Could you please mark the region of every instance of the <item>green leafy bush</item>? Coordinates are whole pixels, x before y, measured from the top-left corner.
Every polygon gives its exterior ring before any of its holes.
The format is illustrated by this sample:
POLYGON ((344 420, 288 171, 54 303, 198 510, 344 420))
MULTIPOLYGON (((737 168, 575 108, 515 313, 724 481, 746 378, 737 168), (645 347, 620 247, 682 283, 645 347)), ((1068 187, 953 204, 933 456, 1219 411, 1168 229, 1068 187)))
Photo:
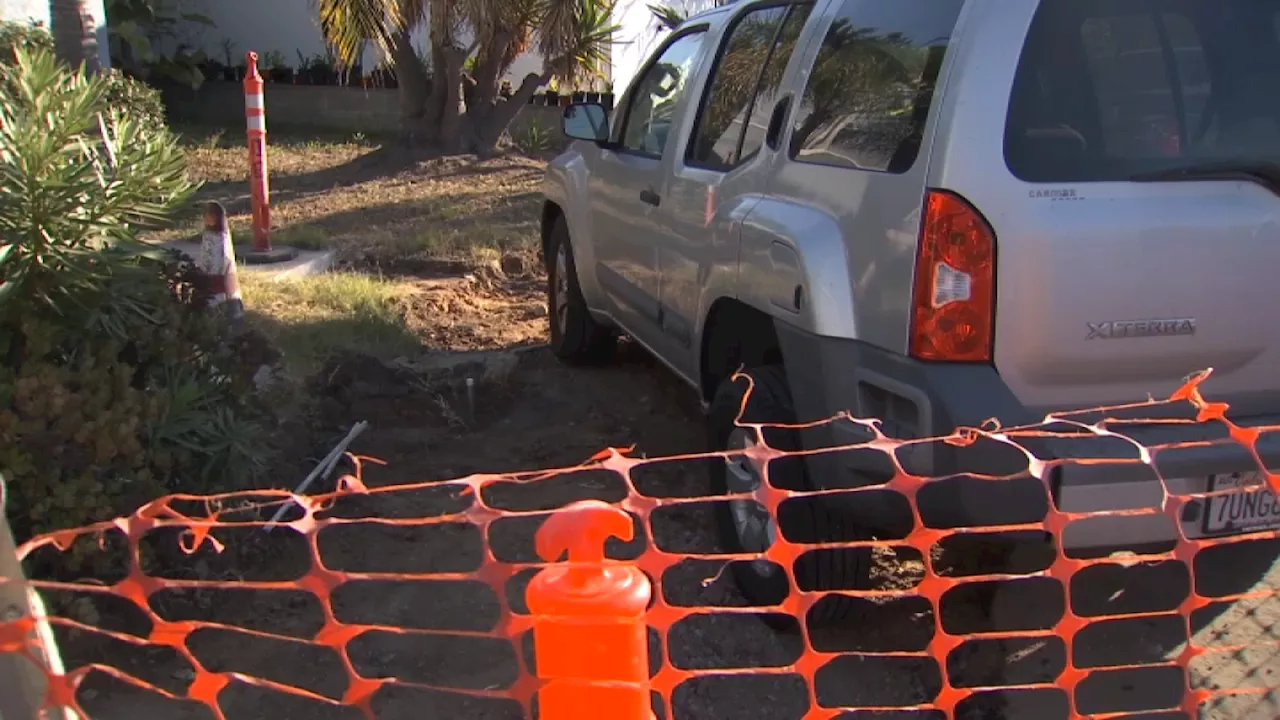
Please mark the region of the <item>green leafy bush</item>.
POLYGON ((136 239, 138 229, 164 221, 193 191, 176 138, 162 125, 138 120, 133 113, 113 106, 110 75, 87 77, 59 65, 50 52, 17 50, 13 65, 0 66, 0 231, 0 473, 7 479, 11 508, 28 514, 10 517, 19 535, 105 519, 165 491, 203 491, 251 483, 264 464, 262 423, 271 417, 253 395, 252 368, 237 362, 239 337, 231 336, 219 314, 209 311, 189 265, 136 239))
POLYGON ((107 85, 106 97, 110 105, 121 110, 130 117, 141 123, 159 127, 167 126, 166 113, 160 91, 149 84, 126 75, 118 70, 113 69, 103 72, 107 85))
MULTIPOLYGON (((102 72, 107 84, 106 96, 111 107, 119 109, 139 122, 157 125, 167 124, 165 109, 160 92, 147 83, 127 75, 116 69, 109 69, 102 72)), ((15 57, 15 51, 20 48, 30 53, 38 51, 54 53, 54 44, 51 33, 42 25, 0 21, 0 64, 13 64, 15 57)))
POLYGON ((54 49, 54 43, 51 32, 41 24, 31 24, 7 21, 0 21, 0 63, 12 63, 15 51, 20 48, 30 53, 38 50, 42 50, 52 53, 54 49))

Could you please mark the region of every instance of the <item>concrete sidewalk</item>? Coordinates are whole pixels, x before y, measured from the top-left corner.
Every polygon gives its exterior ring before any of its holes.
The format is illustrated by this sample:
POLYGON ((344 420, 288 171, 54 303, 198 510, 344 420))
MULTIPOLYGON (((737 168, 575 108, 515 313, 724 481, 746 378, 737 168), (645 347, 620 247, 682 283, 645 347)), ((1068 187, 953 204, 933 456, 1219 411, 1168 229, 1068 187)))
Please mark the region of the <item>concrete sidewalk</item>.
MULTIPOLYGON (((240 253, 252 250, 250 245, 236 245, 237 263, 237 273, 243 275, 251 274, 273 280, 294 279, 321 274, 331 269, 335 261, 335 253, 332 249, 320 250, 297 250, 297 256, 290 260, 276 263, 264 264, 248 263, 243 261, 240 253)), ((196 239, 167 242, 164 246, 178 250, 193 260, 198 259, 200 251, 200 242, 196 239)))

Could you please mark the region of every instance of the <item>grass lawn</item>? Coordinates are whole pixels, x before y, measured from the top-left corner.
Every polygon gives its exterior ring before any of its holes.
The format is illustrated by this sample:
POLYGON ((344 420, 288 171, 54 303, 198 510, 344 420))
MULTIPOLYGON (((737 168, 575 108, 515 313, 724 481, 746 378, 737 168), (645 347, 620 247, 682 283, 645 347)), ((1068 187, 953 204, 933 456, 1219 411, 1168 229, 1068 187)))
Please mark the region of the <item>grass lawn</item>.
MULTIPOLYGON (((273 244, 336 249, 339 269, 326 275, 295 281, 267 281, 242 271, 243 291, 250 322, 278 345, 292 374, 305 377, 328 357, 343 350, 356 350, 386 359, 429 347, 476 349, 537 342, 544 326, 540 274, 536 263, 542 161, 515 154, 482 161, 466 157, 417 159, 397 146, 359 135, 280 133, 268 137, 273 244)), ((218 200, 227 207, 236 242, 250 242, 247 156, 242 132, 180 127, 193 177, 205 183, 196 200, 218 200)), ((196 235, 200 215, 195 207, 172 228, 149 234, 148 240, 163 241, 196 235)))
POLYGON ((295 377, 304 377, 315 371, 326 358, 345 350, 358 350, 383 358, 409 354, 421 347, 422 339, 409 328, 398 300, 409 292, 406 283, 354 272, 338 272, 296 280, 276 281, 249 274, 242 280, 242 292, 251 326, 265 334, 282 353, 287 370, 295 377))

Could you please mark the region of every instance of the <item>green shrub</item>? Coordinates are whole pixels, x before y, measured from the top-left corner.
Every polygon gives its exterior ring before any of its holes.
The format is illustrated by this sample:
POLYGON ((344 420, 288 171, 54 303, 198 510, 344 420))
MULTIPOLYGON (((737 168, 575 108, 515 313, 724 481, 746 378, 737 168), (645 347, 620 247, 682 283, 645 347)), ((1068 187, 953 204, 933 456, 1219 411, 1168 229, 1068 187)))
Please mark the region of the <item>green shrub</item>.
POLYGON ((158 127, 165 127, 167 123, 165 108, 159 90, 145 82, 128 76, 116 69, 104 71, 103 75, 107 83, 106 98, 111 107, 120 109, 123 113, 139 122, 158 127))
POLYGON ((7 479, 10 501, 12 523, 20 535, 108 518, 162 492, 209 490, 250 484, 264 465, 263 426, 271 417, 252 392, 252 368, 237 363, 239 338, 230 335, 219 315, 209 311, 187 264, 136 239, 138 229, 165 221, 193 192, 177 140, 163 125, 141 121, 132 113, 112 106, 110 76, 87 77, 59 65, 50 52, 17 50, 15 64, 0 67, 0 232, 0 473, 7 479))
POLYGON ((0 21, 0 63, 9 64, 13 62, 15 50, 20 48, 30 52, 41 50, 51 53, 55 50, 52 34, 41 24, 31 24, 7 21, 0 21))
MULTIPOLYGON (((126 75, 115 68, 102 72, 107 84, 106 96, 111 107, 122 110, 126 114, 140 122, 161 125, 167 123, 164 105, 159 91, 147 83, 126 75)), ((13 64, 16 50, 20 48, 30 54, 37 51, 54 52, 54 44, 51 33, 42 25, 0 21, 0 64, 13 64)))

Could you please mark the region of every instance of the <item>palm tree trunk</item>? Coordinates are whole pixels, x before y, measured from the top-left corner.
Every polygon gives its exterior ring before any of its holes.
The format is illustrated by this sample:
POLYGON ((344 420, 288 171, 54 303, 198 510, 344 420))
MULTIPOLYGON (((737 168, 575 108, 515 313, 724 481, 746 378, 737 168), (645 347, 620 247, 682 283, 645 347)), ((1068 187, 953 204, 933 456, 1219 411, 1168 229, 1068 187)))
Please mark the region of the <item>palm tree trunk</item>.
POLYGON ((433 90, 431 81, 413 47, 408 30, 401 30, 392 37, 392 48, 400 99, 401 131, 403 139, 413 145, 424 139, 423 134, 426 129, 424 122, 429 107, 428 102, 433 90))
POLYGON ((54 39, 56 56, 71 67, 78 68, 83 64, 87 73, 96 74, 100 69, 98 59, 97 37, 93 29, 95 22, 87 9, 83 0, 50 0, 51 31, 54 39))
POLYGON ((462 146, 463 99, 462 94, 462 67, 465 60, 464 53, 456 48, 448 47, 441 50, 442 64, 436 66, 433 82, 440 85, 439 92, 433 92, 433 98, 439 102, 436 140, 440 150, 447 153, 457 152, 462 146))
MULTIPOLYGON (((539 87, 550 81, 550 72, 541 74, 531 73, 526 76, 518 90, 510 97, 485 106, 483 116, 468 124, 473 130, 470 141, 471 151, 482 156, 492 153, 501 137, 521 110, 527 105, 539 87)), ((469 111, 468 120, 472 119, 469 111)))

